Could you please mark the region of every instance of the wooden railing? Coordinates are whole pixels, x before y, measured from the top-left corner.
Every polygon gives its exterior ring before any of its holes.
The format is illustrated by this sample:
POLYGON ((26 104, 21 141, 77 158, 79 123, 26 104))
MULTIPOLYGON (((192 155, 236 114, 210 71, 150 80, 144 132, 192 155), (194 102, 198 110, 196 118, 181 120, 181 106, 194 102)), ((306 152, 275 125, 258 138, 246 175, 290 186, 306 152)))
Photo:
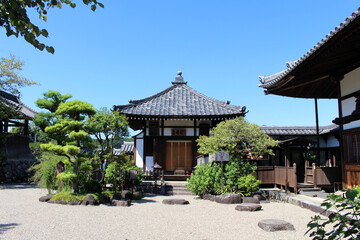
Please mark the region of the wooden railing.
MULTIPOLYGON (((288 190, 288 188, 293 188, 296 193, 298 187, 297 176, 297 167, 294 163, 293 167, 277 166, 259 166, 255 175, 261 182, 263 184, 274 184, 274 186, 279 186, 283 189, 288 190)), ((314 164, 310 167, 306 167, 305 170, 304 182, 313 185, 314 188, 319 187, 332 187, 335 182, 341 182, 341 167, 318 167, 314 164)))

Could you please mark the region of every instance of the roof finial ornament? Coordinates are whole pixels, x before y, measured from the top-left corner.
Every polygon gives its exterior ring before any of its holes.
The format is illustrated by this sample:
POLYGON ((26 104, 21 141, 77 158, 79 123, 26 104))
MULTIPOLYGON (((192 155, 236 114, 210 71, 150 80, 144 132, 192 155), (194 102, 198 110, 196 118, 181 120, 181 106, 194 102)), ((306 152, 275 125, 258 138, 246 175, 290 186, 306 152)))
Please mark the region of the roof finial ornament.
POLYGON ((184 82, 182 75, 182 71, 179 70, 177 73, 177 77, 176 77, 174 82, 171 83, 175 84, 186 84, 186 82, 184 82))

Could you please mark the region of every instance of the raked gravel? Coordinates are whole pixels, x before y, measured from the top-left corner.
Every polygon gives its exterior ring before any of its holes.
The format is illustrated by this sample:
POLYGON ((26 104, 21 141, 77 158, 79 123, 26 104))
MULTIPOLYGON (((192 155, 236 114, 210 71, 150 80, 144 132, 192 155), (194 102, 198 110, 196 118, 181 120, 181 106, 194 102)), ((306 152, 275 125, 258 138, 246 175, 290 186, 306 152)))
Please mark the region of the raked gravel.
POLYGON ((193 196, 146 196, 143 200, 136 201, 129 207, 114 207, 106 205, 94 206, 74 206, 44 203, 38 201, 39 197, 46 195, 46 190, 24 185, 0 185, 0 239, 7 239, 130 239, 248 239, 252 240, 259 239, 287 239, 309 239, 305 234, 307 228, 306 225, 315 214, 309 210, 285 203, 279 202, 264 203, 261 210, 257 212, 240 212, 235 210, 235 205, 225 205, 205 200, 198 199, 193 196), (258 221, 271 218, 280 219, 292 223, 296 231, 266 232, 258 227, 258 221), (183 198, 189 201, 190 205, 165 205, 161 203, 164 198, 183 198))

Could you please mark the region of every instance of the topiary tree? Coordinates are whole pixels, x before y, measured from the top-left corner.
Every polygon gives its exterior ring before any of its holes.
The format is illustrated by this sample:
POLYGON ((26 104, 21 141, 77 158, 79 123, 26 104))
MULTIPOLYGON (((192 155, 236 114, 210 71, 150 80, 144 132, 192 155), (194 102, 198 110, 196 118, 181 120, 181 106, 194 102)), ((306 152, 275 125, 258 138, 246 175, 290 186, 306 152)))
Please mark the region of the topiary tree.
POLYGON ((65 136, 65 141, 66 145, 62 145, 51 143, 46 144, 42 144, 41 147, 44 150, 52 152, 60 156, 64 156, 68 159, 69 163, 73 165, 73 170, 76 175, 76 179, 74 181, 74 189, 75 193, 79 193, 79 182, 80 166, 83 159, 80 150, 81 146, 85 144, 91 140, 86 131, 84 131, 84 122, 85 118, 95 114, 95 109, 91 104, 77 100, 61 103, 55 113, 58 117, 58 122, 51 126, 45 127, 45 132, 51 134, 60 134, 65 136))
POLYGON ((234 119, 228 120, 221 122, 214 128, 210 132, 210 136, 200 136, 197 141, 199 147, 198 152, 204 154, 208 154, 215 153, 222 150, 227 152, 234 157, 239 158, 244 158, 259 159, 262 155, 267 154, 273 155, 271 148, 277 145, 277 142, 263 132, 258 125, 249 123, 242 116, 234 119))

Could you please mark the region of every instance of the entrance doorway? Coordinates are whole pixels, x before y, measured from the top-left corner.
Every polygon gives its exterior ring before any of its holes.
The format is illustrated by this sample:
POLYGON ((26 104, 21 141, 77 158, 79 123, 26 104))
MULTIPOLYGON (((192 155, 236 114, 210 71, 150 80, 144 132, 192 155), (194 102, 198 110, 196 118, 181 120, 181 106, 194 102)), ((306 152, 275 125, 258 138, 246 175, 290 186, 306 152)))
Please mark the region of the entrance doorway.
POLYGON ((192 169, 192 141, 179 141, 173 140, 175 141, 166 141, 166 156, 165 167, 165 171, 173 171, 177 168, 181 167, 187 171, 191 171, 192 169))

